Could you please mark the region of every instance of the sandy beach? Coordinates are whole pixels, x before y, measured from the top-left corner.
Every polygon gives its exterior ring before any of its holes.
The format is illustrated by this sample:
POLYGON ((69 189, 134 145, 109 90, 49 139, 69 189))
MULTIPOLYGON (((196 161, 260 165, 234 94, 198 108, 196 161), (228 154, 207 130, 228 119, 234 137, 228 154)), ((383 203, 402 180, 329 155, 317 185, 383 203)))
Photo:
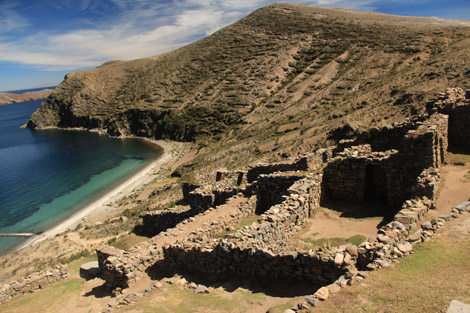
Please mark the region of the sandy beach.
POLYGON ((59 224, 37 236, 31 238, 14 250, 16 251, 35 244, 74 228, 85 219, 91 220, 100 220, 112 217, 117 214, 117 210, 108 205, 130 194, 137 189, 147 184, 152 181, 156 172, 160 169, 162 165, 172 161, 174 157, 174 153, 181 144, 180 143, 160 140, 156 140, 144 139, 161 147, 164 150, 161 156, 146 167, 118 186, 107 193, 97 200, 71 216, 59 224))

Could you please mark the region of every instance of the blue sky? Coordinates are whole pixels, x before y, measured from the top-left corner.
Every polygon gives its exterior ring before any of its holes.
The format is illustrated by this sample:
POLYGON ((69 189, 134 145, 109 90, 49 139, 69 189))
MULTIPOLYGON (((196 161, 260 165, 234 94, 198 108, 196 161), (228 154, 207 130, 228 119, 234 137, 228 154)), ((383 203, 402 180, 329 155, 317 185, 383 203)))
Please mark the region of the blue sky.
MULTIPOLYGON (((265 0, 19 0, 0 0, 0 91, 48 86, 58 84, 67 72, 95 67, 107 61, 116 59, 127 60, 151 56, 175 49, 210 34, 223 27, 236 21, 256 9, 276 2, 265 0)), ((342 8, 402 15, 462 19, 470 19, 470 0, 387 0, 383 1, 369 0, 298 0, 296 1, 281 1, 317 6, 342 8)))

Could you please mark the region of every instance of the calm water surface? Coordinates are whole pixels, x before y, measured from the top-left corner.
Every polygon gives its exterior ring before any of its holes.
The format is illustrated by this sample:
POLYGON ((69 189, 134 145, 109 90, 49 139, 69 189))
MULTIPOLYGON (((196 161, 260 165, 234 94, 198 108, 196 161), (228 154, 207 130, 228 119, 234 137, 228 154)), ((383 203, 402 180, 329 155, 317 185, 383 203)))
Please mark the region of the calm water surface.
MULTIPOLYGON (((42 100, 0 106, 0 233, 17 232, 41 232, 57 224, 120 184, 156 159, 163 152, 159 147, 138 139, 114 139, 93 133, 83 131, 41 130, 36 131, 20 128, 39 106, 42 100)), ((4 253, 24 241, 23 238, 0 238, 0 253, 4 253)))

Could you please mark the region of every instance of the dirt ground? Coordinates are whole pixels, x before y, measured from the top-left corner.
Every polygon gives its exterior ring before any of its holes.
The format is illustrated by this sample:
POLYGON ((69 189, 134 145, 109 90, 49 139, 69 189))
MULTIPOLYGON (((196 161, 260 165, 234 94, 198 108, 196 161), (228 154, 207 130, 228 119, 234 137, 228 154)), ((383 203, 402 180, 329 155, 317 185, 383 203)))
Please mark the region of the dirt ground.
POLYGON ((470 163, 466 162, 465 165, 456 165, 450 164, 444 165, 441 171, 441 177, 443 178, 441 182, 441 187, 438 198, 436 202, 436 206, 437 208, 435 212, 429 212, 432 214, 441 215, 449 212, 453 206, 462 202, 469 200, 470 196, 470 163))
POLYGON ((357 235, 361 235, 368 238, 376 235, 378 229, 384 220, 384 217, 379 214, 373 214, 354 217, 354 214, 350 214, 337 210, 336 208, 346 208, 354 210, 355 209, 359 210, 363 208, 359 206, 341 202, 335 202, 335 205, 327 206, 330 208, 321 207, 310 220, 307 229, 300 237, 301 239, 312 238, 310 239, 329 238, 348 238, 357 235))

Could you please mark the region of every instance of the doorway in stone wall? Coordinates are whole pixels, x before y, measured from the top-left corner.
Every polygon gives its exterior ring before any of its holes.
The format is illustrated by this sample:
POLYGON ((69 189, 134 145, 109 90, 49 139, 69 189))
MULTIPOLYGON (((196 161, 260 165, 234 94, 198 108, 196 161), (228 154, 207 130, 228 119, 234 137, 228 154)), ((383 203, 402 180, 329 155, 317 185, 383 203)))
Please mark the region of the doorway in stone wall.
POLYGON ((364 200, 382 201, 387 202, 387 182, 386 175, 385 171, 382 166, 373 164, 366 164, 366 173, 364 195, 364 200))

